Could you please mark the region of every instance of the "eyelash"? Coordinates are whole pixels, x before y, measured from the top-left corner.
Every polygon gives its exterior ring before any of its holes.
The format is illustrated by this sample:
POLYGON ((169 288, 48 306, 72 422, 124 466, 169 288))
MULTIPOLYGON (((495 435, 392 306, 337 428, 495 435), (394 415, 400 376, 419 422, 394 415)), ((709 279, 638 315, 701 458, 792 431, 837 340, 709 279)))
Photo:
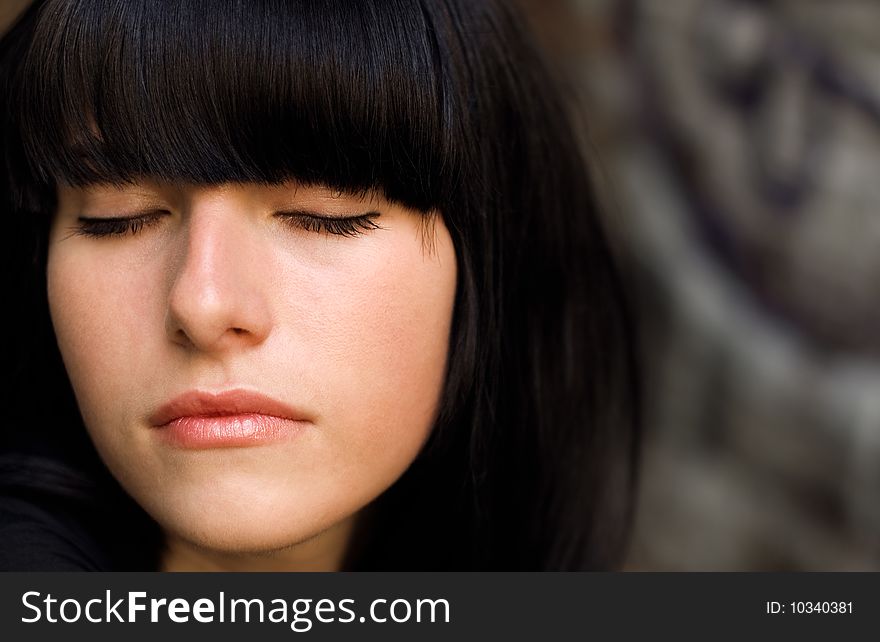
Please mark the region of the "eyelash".
POLYGON ((87 218, 82 216, 74 233, 79 235, 96 238, 113 236, 136 235, 145 227, 150 227, 158 223, 161 217, 169 213, 165 211, 157 211, 134 217, 87 218))
POLYGON ((379 213, 373 212, 353 217, 325 217, 297 212, 277 212, 276 214, 283 222, 308 232, 316 232, 345 237, 355 237, 367 232, 381 228, 373 219, 378 217, 379 213))
MULTIPOLYGON (((286 224, 308 232, 315 232, 344 237, 355 237, 367 232, 381 228, 373 219, 380 215, 374 212, 352 217, 325 217, 298 212, 278 212, 274 214, 286 224)), ((74 232, 79 235, 96 238, 131 235, 136 235, 144 229, 157 224, 161 218, 170 213, 164 210, 133 217, 87 218, 83 216, 74 232)))

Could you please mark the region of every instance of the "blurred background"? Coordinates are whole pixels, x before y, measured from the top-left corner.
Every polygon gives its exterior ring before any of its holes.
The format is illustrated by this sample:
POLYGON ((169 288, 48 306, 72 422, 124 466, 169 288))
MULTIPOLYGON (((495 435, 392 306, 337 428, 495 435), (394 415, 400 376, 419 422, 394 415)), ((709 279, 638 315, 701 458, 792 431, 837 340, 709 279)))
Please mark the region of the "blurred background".
POLYGON ((551 61, 579 98, 597 162, 597 174, 615 237, 637 289, 647 380, 646 441, 635 534, 626 568, 634 570, 878 570, 880 563, 880 34, 880 3, 872 0, 521 0, 551 61))
MULTIPOLYGON (((880 1, 866 0, 521 0, 552 65, 579 102, 597 162, 596 171, 614 237, 636 287, 647 381, 646 438, 635 533, 626 568, 633 570, 880 570, 880 211, 880 1)), ((0 24, 8 23, 28 0, 0 0, 0 24)))

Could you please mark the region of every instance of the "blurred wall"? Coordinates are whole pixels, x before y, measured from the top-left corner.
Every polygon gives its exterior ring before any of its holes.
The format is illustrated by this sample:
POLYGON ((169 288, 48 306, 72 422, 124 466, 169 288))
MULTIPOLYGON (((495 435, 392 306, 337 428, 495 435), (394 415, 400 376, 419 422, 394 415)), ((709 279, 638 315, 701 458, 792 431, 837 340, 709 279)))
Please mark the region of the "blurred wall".
POLYGON ((0 0, 0 33, 2 33, 24 9, 24 8, 30 4, 30 0, 0 0))
POLYGON ((600 165, 599 179, 613 232, 637 285, 648 398, 645 457, 636 529, 627 568, 643 570, 874 570, 880 568, 880 151, 880 6, 872 0, 548 0, 523 1, 550 60, 577 93, 600 165))

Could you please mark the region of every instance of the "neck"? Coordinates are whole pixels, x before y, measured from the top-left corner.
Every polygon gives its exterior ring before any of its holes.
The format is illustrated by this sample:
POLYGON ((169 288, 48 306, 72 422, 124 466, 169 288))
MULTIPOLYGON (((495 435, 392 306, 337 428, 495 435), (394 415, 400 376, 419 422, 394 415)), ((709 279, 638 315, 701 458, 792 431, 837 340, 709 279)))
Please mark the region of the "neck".
POLYGON ((304 541, 280 549, 268 551, 219 551, 205 548, 171 534, 166 535, 164 549, 161 555, 160 571, 337 571, 341 569, 351 536, 354 521, 351 517, 304 541))

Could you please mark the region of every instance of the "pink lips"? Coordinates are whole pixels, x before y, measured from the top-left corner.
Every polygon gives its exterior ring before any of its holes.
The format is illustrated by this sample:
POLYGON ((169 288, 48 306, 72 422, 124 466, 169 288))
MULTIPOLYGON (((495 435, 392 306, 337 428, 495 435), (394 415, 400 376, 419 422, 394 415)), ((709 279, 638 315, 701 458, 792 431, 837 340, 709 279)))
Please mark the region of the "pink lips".
POLYGON ((244 390, 231 390, 220 393, 193 391, 185 393, 158 408, 149 418, 150 424, 160 431, 159 435, 173 445, 183 448, 199 449, 255 446, 283 439, 299 432, 310 420, 303 412, 274 399, 257 393, 244 390))

